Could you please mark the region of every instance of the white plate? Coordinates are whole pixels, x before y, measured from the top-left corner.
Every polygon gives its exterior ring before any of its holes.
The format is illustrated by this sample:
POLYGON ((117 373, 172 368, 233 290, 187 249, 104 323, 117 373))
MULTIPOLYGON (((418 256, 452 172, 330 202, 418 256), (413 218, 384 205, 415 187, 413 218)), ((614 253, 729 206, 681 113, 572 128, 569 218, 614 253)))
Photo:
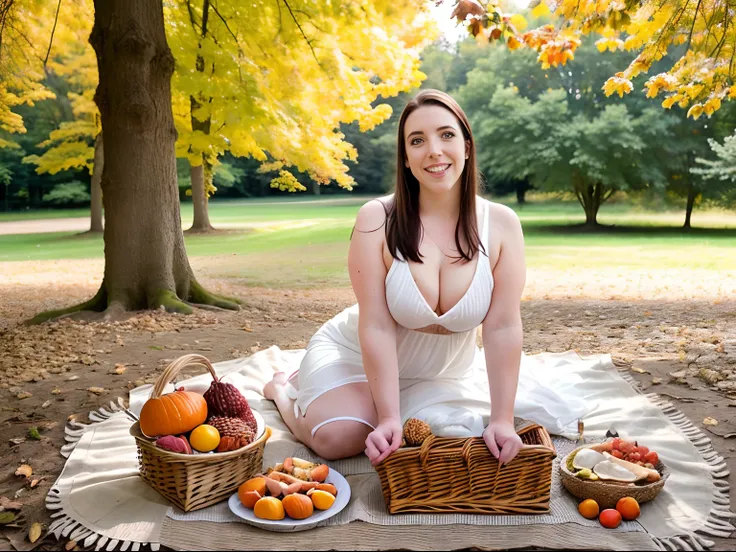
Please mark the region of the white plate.
POLYGON ((255 516, 253 510, 245 507, 240 501, 237 493, 233 494, 228 501, 228 505, 231 511, 247 523, 263 529, 278 532, 294 532, 307 530, 313 528, 323 521, 337 514, 348 504, 351 495, 349 482, 339 473, 331 468, 325 483, 330 483, 337 488, 336 500, 328 510, 319 510, 315 509, 313 515, 303 520, 294 520, 287 515, 283 520, 275 521, 260 519, 255 516))
POLYGON ((266 425, 264 419, 261 414, 257 410, 251 409, 252 412, 257 424, 257 428, 255 440, 259 439, 263 434, 265 430, 266 425))

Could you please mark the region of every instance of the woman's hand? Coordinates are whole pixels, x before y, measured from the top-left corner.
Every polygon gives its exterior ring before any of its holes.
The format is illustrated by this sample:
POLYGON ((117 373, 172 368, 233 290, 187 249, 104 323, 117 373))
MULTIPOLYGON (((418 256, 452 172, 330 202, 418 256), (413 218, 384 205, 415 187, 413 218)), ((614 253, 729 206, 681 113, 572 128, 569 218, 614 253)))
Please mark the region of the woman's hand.
POLYGON ((372 464, 374 466, 380 463, 401 446, 403 431, 400 421, 395 419, 387 419, 379 423, 375 430, 368 435, 365 442, 366 446, 365 452, 372 464))
POLYGON ((521 439, 516 432, 513 423, 496 421, 498 422, 491 422, 483 432, 483 438, 491 454, 503 465, 511 461, 518 453, 523 445, 521 439))

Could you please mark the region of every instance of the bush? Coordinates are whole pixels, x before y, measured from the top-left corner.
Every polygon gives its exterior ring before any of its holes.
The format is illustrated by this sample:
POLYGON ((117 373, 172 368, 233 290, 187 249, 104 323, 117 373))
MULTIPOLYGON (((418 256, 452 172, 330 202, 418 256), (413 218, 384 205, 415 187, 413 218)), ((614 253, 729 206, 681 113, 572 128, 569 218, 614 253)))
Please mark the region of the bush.
POLYGON ((43 196, 44 203, 50 203, 54 205, 59 205, 70 206, 84 204, 89 202, 91 197, 86 185, 81 181, 73 181, 56 185, 51 191, 43 196))

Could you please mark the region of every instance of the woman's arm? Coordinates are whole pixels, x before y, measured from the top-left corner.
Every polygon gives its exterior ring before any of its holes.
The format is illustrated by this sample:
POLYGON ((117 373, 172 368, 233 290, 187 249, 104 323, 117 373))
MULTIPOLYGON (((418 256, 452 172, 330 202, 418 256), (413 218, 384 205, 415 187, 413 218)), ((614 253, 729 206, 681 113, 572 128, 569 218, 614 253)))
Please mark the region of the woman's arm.
POLYGON ((388 309, 385 292, 385 280, 387 272, 383 259, 386 214, 383 205, 378 201, 371 201, 363 206, 358 213, 348 255, 348 268, 351 282, 359 304, 359 323, 358 328, 363 364, 378 416, 378 427, 366 439, 366 453, 374 465, 380 462, 400 446, 402 433, 399 397, 398 366, 396 343, 396 324, 388 309))
POLYGON ((521 441, 514 431, 514 406, 518 382, 523 337, 520 307, 521 297, 525 285, 526 271, 523 234, 519 219, 511 209, 494 205, 491 232, 500 237, 499 256, 493 271, 494 289, 490 308, 482 325, 482 336, 491 396, 491 415, 489 425, 483 435, 490 450, 502 464, 512 460, 521 447, 521 441))

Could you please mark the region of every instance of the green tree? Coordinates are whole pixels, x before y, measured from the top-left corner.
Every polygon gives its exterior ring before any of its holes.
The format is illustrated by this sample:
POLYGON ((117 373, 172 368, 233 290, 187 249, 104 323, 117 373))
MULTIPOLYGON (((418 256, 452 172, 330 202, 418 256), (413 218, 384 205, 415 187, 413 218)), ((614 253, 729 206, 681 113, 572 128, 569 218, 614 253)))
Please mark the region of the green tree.
POLYGON ((720 204, 726 206, 733 206, 736 202, 736 131, 730 136, 725 137, 722 143, 714 139, 708 139, 711 150, 709 157, 697 157, 695 166, 691 169, 692 173, 702 179, 702 185, 701 192, 706 194, 720 204))
POLYGON ((590 118, 581 113, 573 115, 566 100, 567 92, 559 89, 542 93, 536 102, 521 96, 516 89, 499 87, 493 95, 484 116, 476 126, 481 162, 494 167, 497 174, 505 178, 528 179, 534 186, 545 190, 574 192, 585 212, 587 226, 598 226, 597 215, 601 205, 618 190, 639 190, 648 187, 663 187, 666 182, 665 167, 651 160, 653 136, 666 136, 673 121, 654 110, 647 110, 638 117, 633 116, 624 105, 606 106, 596 117, 590 118))

